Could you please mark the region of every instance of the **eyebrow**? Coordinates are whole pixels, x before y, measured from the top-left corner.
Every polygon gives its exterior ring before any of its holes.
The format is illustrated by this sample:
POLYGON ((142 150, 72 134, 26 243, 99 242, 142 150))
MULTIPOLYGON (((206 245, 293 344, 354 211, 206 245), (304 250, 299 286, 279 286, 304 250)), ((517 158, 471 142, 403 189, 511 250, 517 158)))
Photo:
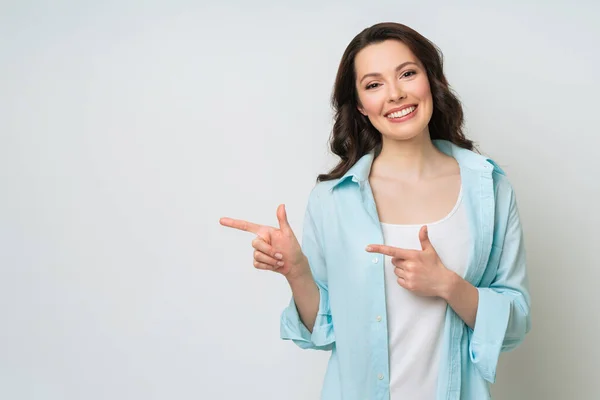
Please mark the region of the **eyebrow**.
MULTIPOLYGON (((414 62, 410 61, 407 61, 397 66, 395 70, 397 72, 406 66, 406 65, 413 64, 417 66, 418 66, 418 64, 414 62)), ((367 73, 369 74, 365 74, 361 79, 359 83, 362 83, 363 80, 368 77, 377 77, 381 76, 381 73, 367 73)))

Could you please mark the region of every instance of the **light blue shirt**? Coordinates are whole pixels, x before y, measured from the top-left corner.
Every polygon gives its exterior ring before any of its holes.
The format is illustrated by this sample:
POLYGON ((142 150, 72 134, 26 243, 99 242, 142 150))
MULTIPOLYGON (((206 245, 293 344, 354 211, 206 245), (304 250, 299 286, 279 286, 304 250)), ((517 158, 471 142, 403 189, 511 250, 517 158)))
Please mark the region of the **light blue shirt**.
MULTIPOLYGON (((389 400, 389 365, 383 255, 365 252, 367 244, 383 244, 383 234, 368 178, 374 157, 373 152, 365 155, 340 179, 317 183, 310 195, 303 225, 302 246, 320 293, 320 304, 312 333, 302 324, 293 298, 281 316, 281 337, 292 341, 302 348, 331 351, 321 394, 322 400, 389 400)), ((479 299, 475 327, 472 331, 451 308, 447 307, 440 360, 437 399, 451 400, 456 399, 481 400, 490 399, 490 384, 495 381, 497 361, 501 352, 511 350, 521 343, 530 328, 530 301, 523 236, 514 191, 503 171, 492 160, 443 140, 434 140, 435 147, 456 159, 459 165, 472 242, 465 278, 478 289, 479 299)))

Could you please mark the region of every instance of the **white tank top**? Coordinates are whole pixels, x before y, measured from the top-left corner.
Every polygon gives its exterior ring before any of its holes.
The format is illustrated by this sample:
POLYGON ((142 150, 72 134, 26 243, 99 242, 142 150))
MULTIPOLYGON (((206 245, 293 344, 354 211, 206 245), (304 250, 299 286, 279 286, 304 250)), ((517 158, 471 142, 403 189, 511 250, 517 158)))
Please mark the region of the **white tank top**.
MULTIPOLYGON (((434 400, 436 394, 442 333, 444 325, 447 303, 440 298, 418 296, 400 286, 394 273, 394 267, 389 256, 384 256, 384 263, 390 366, 390 390, 391 400, 434 400)), ((438 221, 427 225, 430 240, 444 265, 463 277, 468 259, 471 239, 466 211, 463 205, 461 188, 456 205, 446 217, 438 221)), ((422 225, 399 225, 382 223, 383 236, 386 245, 408 249, 421 249, 418 233, 422 225)))

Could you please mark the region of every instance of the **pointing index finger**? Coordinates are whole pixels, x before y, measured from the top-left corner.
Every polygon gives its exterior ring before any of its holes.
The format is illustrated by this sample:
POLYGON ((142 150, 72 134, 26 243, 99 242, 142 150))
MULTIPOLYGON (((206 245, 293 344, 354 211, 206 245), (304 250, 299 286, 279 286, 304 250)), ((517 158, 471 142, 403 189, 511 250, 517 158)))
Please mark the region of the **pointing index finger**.
POLYGON ((404 259, 408 259, 412 258, 415 254, 415 250, 410 250, 398 248, 390 246, 374 244, 371 244, 366 247, 367 252, 384 254, 392 257, 404 259))
POLYGON ((229 218, 221 218, 219 222, 221 225, 232 228, 252 233, 258 234, 261 225, 242 220, 235 219, 229 218))

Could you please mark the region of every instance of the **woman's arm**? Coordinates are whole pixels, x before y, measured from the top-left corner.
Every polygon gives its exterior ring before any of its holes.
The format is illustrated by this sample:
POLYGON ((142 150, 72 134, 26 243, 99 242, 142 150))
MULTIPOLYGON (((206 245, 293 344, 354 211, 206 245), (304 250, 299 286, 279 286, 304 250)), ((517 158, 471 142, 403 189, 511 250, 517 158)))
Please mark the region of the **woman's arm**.
POLYGON ((442 288, 440 292, 439 297, 443 298, 464 322, 472 329, 474 329, 478 307, 479 297, 479 291, 470 283, 451 270, 447 270, 446 284, 442 288))
POLYGON ((308 330, 308 331, 312 333, 319 307, 320 297, 319 290, 313 278, 308 264, 308 260, 306 260, 306 265, 301 269, 308 272, 306 274, 296 277, 287 279, 292 291, 293 298, 301 320, 308 330))

